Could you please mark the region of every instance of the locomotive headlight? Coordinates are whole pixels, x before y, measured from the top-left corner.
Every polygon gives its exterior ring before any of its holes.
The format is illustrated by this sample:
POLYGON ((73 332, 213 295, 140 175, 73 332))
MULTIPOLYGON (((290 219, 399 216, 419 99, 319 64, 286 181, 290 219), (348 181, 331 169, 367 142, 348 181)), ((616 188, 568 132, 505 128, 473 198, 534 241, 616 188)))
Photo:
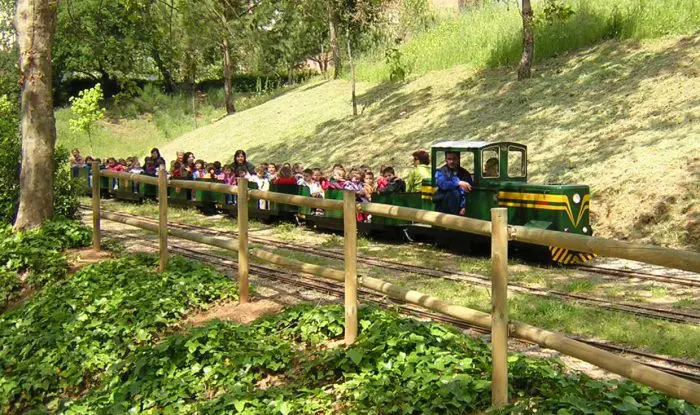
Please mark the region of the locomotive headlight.
POLYGON ((588 234, 589 230, 585 225, 582 229, 582 230, 584 234, 588 234))
POLYGON ((573 203, 577 204, 581 202, 581 196, 577 193, 572 196, 573 203))

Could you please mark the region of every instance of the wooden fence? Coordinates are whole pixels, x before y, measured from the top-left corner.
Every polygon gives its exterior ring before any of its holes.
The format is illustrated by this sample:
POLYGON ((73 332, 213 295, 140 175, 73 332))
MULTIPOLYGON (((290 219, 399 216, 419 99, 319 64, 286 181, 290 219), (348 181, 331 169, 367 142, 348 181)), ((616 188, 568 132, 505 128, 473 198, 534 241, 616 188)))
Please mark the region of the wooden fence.
POLYGON ((359 286, 381 293, 393 299, 416 305, 492 331, 492 405, 499 406, 508 403, 507 364, 507 341, 509 336, 529 341, 579 359, 700 406, 700 384, 664 372, 569 338, 563 335, 519 322, 508 321, 507 308, 507 278, 508 240, 548 246, 555 246, 612 257, 634 260, 652 264, 696 272, 700 272, 700 254, 586 236, 507 225, 507 208, 493 208, 491 222, 430 211, 371 203, 355 203, 355 193, 347 191, 342 200, 330 200, 248 189, 247 180, 240 179, 240 187, 196 181, 168 180, 162 168, 158 178, 140 175, 100 171, 95 164, 93 168, 93 249, 100 250, 100 219, 103 218, 159 233, 160 269, 164 269, 168 259, 167 239, 168 235, 238 252, 238 264, 240 303, 249 302, 249 255, 283 267, 288 270, 343 282, 345 295, 345 342, 349 345, 356 340, 358 328, 358 300, 357 291, 359 286), (448 303, 427 294, 403 288, 376 278, 357 275, 357 231, 356 216, 358 212, 406 220, 459 231, 492 236, 492 301, 491 314, 448 303), (264 250, 248 248, 248 202, 250 198, 312 208, 342 210, 344 219, 344 271, 293 260, 264 250), (208 190, 238 195, 238 240, 201 235, 167 226, 167 187, 201 190, 208 190), (106 212, 100 212, 99 176, 130 180, 157 185, 159 198, 159 225, 106 212))

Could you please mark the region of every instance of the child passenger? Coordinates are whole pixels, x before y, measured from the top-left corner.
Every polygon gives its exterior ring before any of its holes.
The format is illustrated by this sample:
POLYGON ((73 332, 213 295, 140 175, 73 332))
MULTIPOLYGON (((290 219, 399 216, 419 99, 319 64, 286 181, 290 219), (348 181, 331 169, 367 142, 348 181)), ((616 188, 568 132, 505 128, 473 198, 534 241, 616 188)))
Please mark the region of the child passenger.
POLYGON ((364 189, 364 173, 358 170, 353 170, 350 176, 350 180, 346 181, 344 185, 344 189, 354 191, 356 194, 356 200, 359 202, 368 202, 367 196, 364 189))
POLYGON ((310 189, 312 197, 316 197, 325 198, 325 190, 328 189, 330 182, 324 177, 320 168, 313 168, 312 172, 310 189))
MULTIPOLYGON (((264 191, 269 191, 270 184, 266 177, 266 168, 262 165, 260 165, 255 168, 255 174, 249 179, 253 182, 257 184, 259 190, 264 191)), ((259 201, 259 208, 263 210, 269 209, 269 201, 261 199, 259 201)))
POLYGON ((405 192, 406 188, 405 183, 400 177, 396 176, 393 167, 388 166, 383 169, 382 174, 384 178, 387 183, 383 188, 379 190, 379 193, 387 194, 405 192))
POLYGON ((85 164, 83 158, 80 153, 79 149, 75 148, 71 152, 71 156, 70 160, 72 175, 74 177, 78 177, 80 170, 85 164))
POLYGON ((379 177, 376 178, 376 191, 381 192, 388 184, 387 180, 384 178, 383 173, 386 167, 385 165, 381 165, 379 171, 379 177))
POLYGON ((206 179, 207 173, 205 169, 204 162, 203 160, 196 160, 195 162, 194 169, 192 172, 192 178, 196 180, 197 179, 206 179))
POLYGON ((133 159, 132 162, 129 172, 135 174, 141 174, 145 171, 141 168, 140 161, 139 163, 138 159, 133 159))
POLYGON ((292 170, 290 166, 284 165, 280 170, 278 176, 273 183, 280 185, 292 185, 297 184, 297 180, 293 175, 292 170))
POLYGON ((146 157, 145 160, 144 169, 144 173, 151 176, 155 176, 157 173, 155 162, 151 157, 146 157))
POLYGON ((371 201, 372 193, 376 192, 375 191, 374 175, 372 171, 370 170, 365 173, 364 185, 364 189, 367 197, 369 201, 371 201))
POLYGON ((305 169, 304 171, 303 169, 302 177, 297 177, 297 184, 300 186, 305 186, 310 187, 312 175, 313 175, 313 170, 311 169, 305 169))
POLYGON ((346 174, 345 170, 341 164, 335 164, 332 169, 329 187, 333 189, 343 189, 345 185, 345 178, 346 174))
POLYGON ((269 163, 267 167, 266 177, 268 181, 272 182, 276 179, 277 175, 277 166, 273 163, 269 163))
MULTIPOLYGON (((345 189, 354 191, 356 195, 356 201, 361 202, 368 202, 369 200, 365 191, 364 186, 364 182, 365 176, 363 172, 357 169, 353 169, 349 180, 345 182, 345 189)), ((357 221, 364 222, 368 220, 368 216, 363 213, 357 213, 357 221)))

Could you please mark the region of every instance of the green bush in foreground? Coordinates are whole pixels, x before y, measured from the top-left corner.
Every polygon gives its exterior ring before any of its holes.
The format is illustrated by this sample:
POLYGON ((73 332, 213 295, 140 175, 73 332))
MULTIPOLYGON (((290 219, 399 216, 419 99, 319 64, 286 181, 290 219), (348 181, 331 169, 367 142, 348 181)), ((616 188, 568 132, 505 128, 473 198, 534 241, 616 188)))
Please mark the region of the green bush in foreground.
POLYGON ((108 261, 84 268, 69 279, 49 286, 31 298, 24 306, 0 316, 0 413, 19 413, 34 409, 39 411, 56 410, 61 402, 78 396, 83 390, 101 384, 106 370, 123 365, 122 359, 129 357, 141 345, 152 345, 156 340, 157 334, 179 320, 186 311, 203 307, 211 301, 226 297, 237 297, 237 291, 230 279, 210 268, 178 258, 173 258, 166 272, 156 273, 157 260, 152 257, 140 256, 108 261))
POLYGON ((42 228, 23 232, 16 232, 8 225, 0 228, 0 308, 17 294, 21 288, 23 282, 35 289, 59 280, 65 276, 68 269, 68 263, 62 250, 86 246, 91 242, 91 230, 85 226, 77 222, 64 219, 55 219, 44 224, 42 228))
MULTIPOLYGON (((145 344, 108 370, 102 385, 75 402, 65 401, 62 411, 72 414, 167 413, 180 414, 300 414, 343 413, 372 414, 469 413, 488 410, 490 399, 490 353, 488 345, 440 325, 417 322, 386 311, 370 308, 361 309, 361 334, 351 348, 332 347, 330 341, 342 339, 344 311, 340 306, 320 307, 303 305, 288 309, 281 314, 249 325, 240 325, 216 321, 187 333, 171 336, 156 345, 145 344)), ((558 362, 511 355, 510 360, 511 392, 516 404, 501 412, 512 413, 604 414, 619 413, 674 414, 698 413, 696 408, 634 384, 596 381, 584 376, 564 375, 558 362)))

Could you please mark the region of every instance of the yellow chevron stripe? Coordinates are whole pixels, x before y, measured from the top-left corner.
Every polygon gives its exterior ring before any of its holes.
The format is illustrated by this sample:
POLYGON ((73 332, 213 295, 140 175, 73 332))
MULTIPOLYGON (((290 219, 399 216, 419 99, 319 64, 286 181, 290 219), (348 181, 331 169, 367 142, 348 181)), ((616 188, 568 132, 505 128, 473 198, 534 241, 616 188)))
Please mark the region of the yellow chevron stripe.
POLYGON ((568 251, 567 249, 563 249, 552 259, 555 261, 559 261, 559 259, 564 257, 568 251))
POLYGON ((508 199, 515 200, 515 202, 507 202, 505 201, 499 202, 499 206, 530 208, 548 210, 562 210, 566 213, 574 227, 578 228, 584 214, 590 208, 590 195, 584 195, 581 204, 581 208, 576 219, 574 218, 569 199, 566 195, 551 195, 531 193, 513 192, 498 192, 498 199, 508 199), (558 203, 562 203, 565 205, 540 205, 536 202, 558 203))
POLYGON ((554 252, 552 254, 552 258, 559 257, 557 256, 561 255, 563 251, 564 253, 564 249, 562 248, 554 248, 554 252))

